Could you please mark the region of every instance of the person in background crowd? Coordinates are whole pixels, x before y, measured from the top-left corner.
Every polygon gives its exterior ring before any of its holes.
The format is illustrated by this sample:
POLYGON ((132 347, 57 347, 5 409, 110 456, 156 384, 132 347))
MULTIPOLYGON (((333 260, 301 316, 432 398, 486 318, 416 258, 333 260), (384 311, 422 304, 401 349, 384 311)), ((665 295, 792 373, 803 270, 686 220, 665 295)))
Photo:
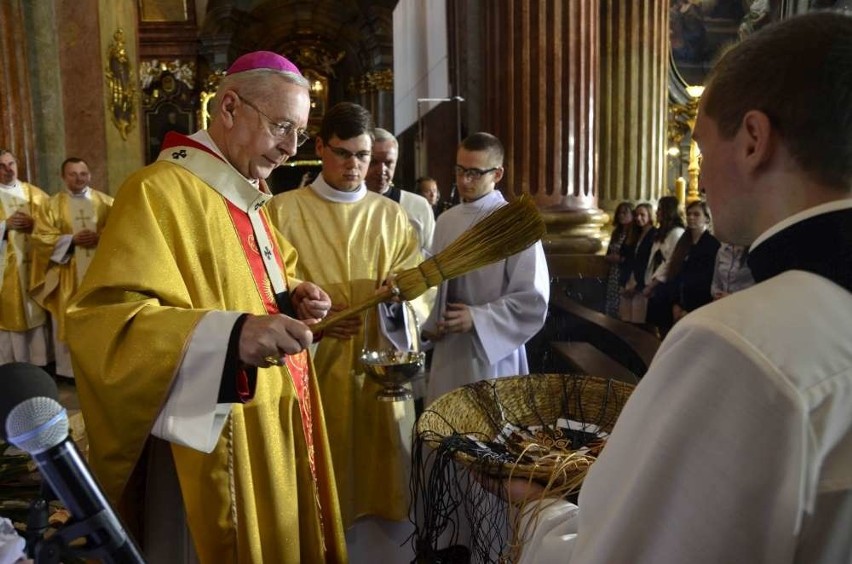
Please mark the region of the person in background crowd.
POLYGON ((711 213, 705 201, 694 201, 687 206, 686 211, 687 228, 677 244, 671 257, 667 276, 673 286, 673 320, 677 321, 688 313, 712 301, 712 296, 710 291, 719 243, 710 230, 712 222, 711 213))
POLYGON ((50 198, 48 204, 42 207, 36 217, 36 225, 32 239, 32 263, 30 283, 30 295, 52 315, 53 341, 56 364, 55 372, 59 376, 73 378, 73 368, 65 337, 65 312, 70 299, 77 290, 93 257, 113 203, 113 197, 89 187, 91 176, 87 163, 80 158, 70 157, 63 162, 61 169, 65 189, 50 198))
POLYGON ((48 315, 29 295, 31 260, 30 237, 35 225, 34 217, 42 206, 47 204, 49 196, 38 187, 18 179, 17 159, 9 150, 0 149, 0 285, 2 289, 0 296, 0 364, 15 362, 25 362, 45 367, 52 359, 48 329, 48 315))
POLYGON ((627 259, 622 249, 631 229, 635 226, 633 212, 633 205, 629 202, 621 202, 617 207, 614 213, 614 226, 605 258, 610 265, 607 283, 605 312, 612 317, 618 317, 621 290, 626 283, 630 273, 628 269, 622 267, 627 259))

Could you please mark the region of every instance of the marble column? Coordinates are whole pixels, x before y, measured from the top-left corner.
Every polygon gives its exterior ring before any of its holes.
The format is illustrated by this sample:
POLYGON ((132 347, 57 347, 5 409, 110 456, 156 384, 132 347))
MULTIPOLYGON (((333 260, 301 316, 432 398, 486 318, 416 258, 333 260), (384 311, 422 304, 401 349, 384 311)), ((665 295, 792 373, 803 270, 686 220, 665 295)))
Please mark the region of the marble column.
POLYGON ((35 142, 33 113, 25 32, 25 19, 21 0, 0 1, 0 148, 10 150, 17 158, 19 178, 39 185, 44 180, 36 176, 36 146, 35 142))
POLYGON ((545 218, 549 230, 544 242, 548 254, 597 253, 602 247, 601 227, 609 219, 597 206, 597 172, 598 146, 597 127, 599 58, 598 35, 600 0, 531 0, 527 2, 494 2, 486 13, 484 90, 485 98, 483 128, 500 137, 506 148, 504 191, 516 195, 526 193, 534 197, 545 218))
POLYGON ((668 91, 668 0, 603 0, 601 14, 601 77, 599 185, 600 189, 599 204, 605 210, 612 212, 622 200, 641 201, 656 200, 670 189, 665 185, 667 97, 668 91))

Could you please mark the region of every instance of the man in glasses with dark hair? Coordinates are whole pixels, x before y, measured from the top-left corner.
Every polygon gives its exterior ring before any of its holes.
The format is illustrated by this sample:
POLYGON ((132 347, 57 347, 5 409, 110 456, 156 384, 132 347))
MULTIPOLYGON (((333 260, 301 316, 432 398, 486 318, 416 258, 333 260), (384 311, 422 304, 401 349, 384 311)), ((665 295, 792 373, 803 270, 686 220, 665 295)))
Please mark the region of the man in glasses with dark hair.
MULTIPOLYGON (((540 330, 544 323, 549 297, 549 276, 542 245, 539 243, 503 261, 482 268, 441 285, 436 304, 423 330, 435 344, 427 392, 427 405, 441 395, 462 385, 489 378, 527 374, 529 370, 524 344, 540 330)), ((443 213, 437 220, 432 251, 437 254, 490 212, 506 204, 506 200, 496 186, 503 176, 503 146, 499 139, 490 134, 480 132, 467 137, 458 148, 455 171, 461 203, 443 213)))
POLYGON ((157 161, 129 177, 120 189, 93 260, 66 316, 66 331, 90 443, 90 462, 107 495, 121 510, 130 528, 145 531, 140 541, 149 562, 344 562, 346 555, 319 392, 306 347, 313 341, 309 324, 325 316, 332 302, 318 286, 295 278, 296 252, 269 223, 264 204, 271 198, 264 180, 304 142, 310 104, 308 83, 295 65, 275 52, 253 52, 236 59, 219 85, 209 128, 188 136, 170 132, 157 161))
MULTIPOLYGON (((322 171, 309 186, 279 194, 272 200, 270 214, 274 223, 299 252, 296 276, 319 283, 332 297, 332 312, 364 302, 374 294, 390 273, 417 266, 421 262, 420 243, 403 209, 390 199, 367 189, 365 181, 373 149, 373 121, 369 112, 359 105, 342 101, 325 113, 316 141, 316 153, 322 160, 322 171)), ((359 357, 365 341, 365 316, 361 315, 327 329, 316 349, 315 361, 326 417, 349 553, 351 562, 405 562, 413 560, 409 545, 399 548, 414 529, 408 521, 408 462, 410 455, 410 435, 414 420, 413 401, 385 402, 375 400, 380 387, 365 376, 359 357)), ((428 313, 424 300, 414 300, 423 317, 428 313)), ((372 336, 376 330, 374 321, 368 328, 372 336)))

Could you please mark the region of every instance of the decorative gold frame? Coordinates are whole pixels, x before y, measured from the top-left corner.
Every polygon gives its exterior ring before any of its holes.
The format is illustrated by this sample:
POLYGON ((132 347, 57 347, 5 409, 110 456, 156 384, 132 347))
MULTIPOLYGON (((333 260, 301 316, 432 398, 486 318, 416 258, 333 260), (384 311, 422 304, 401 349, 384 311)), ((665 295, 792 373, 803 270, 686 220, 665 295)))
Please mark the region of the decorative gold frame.
POLYGON ((127 140, 129 131, 133 128, 136 120, 136 87, 132 79, 135 75, 131 70, 130 62, 126 50, 123 28, 118 28, 113 35, 113 41, 110 45, 108 63, 105 74, 108 90, 107 105, 109 109, 112 122, 118 130, 123 140, 127 140))

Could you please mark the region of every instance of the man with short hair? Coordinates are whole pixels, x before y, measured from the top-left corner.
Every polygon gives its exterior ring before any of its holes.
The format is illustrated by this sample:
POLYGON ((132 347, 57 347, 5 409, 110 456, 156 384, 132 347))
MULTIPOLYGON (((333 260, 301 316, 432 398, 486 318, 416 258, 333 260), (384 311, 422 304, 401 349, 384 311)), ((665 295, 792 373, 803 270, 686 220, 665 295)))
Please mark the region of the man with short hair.
MULTIPOLYGON (((435 343, 426 397, 426 407, 439 396, 460 386, 485 379, 529 373, 525 345, 543 326, 548 306, 550 281, 542 244, 538 243, 505 260, 484 267, 442 284, 438 292, 438 300, 424 326, 424 335, 435 343)), ((499 138, 481 131, 468 137, 458 147, 455 170, 462 203, 448 210, 438 218, 432 252, 439 253, 488 214, 508 203, 495 185, 502 179, 504 150, 499 138)))
POLYGON ((44 366, 51 360, 48 341, 46 312, 29 295, 31 234, 35 224, 34 217, 40 208, 48 202, 49 196, 38 187, 18 179, 17 160, 9 150, 0 149, 0 288, 0 363, 23 362, 44 366))
POLYGON ((264 180, 305 142, 310 105, 309 84, 294 64, 276 53, 261 51, 240 56, 227 71, 212 102, 212 120, 208 128, 188 137, 172 131, 166 138, 157 161, 130 176, 118 192, 97 253, 67 312, 66 336, 75 364, 76 383, 90 441, 90 462, 108 497, 131 523, 144 530, 142 547, 149 562, 182 562, 191 560, 247 563, 345 562, 346 554, 317 381, 306 348, 313 342, 309 324, 323 317, 332 303, 318 286, 295 278, 296 252, 271 225, 264 207, 271 197, 264 180), (192 541, 182 534, 187 522, 192 541))
MULTIPOLYGON (((402 208, 391 200, 368 190, 364 182, 371 157, 373 125, 369 111, 358 105, 342 101, 325 113, 316 141, 316 153, 322 161, 322 171, 309 186, 279 194, 272 200, 270 214, 273 222, 300 253, 296 275, 320 283, 331 296, 333 312, 359 304, 372 297, 391 273, 417 266, 421 260, 418 240, 402 208)), ((413 559, 409 546, 401 547, 414 528, 408 520, 410 439, 414 418, 413 401, 386 402, 375 399, 380 386, 365 376, 359 357, 365 344, 365 328, 375 343, 376 323, 366 327, 364 314, 327 329, 317 347, 315 360, 327 422, 350 558, 354 562, 407 562, 413 559)), ((424 318, 428 310, 420 309, 424 318)))
POLYGON ((32 261, 30 291, 31 296, 52 315, 53 341, 57 375, 73 379, 73 370, 70 356, 66 343, 64 326, 66 305, 76 291, 95 253, 101 233, 106 223, 113 201, 112 197, 89 186, 91 176, 87 163, 80 158, 70 157, 62 163, 61 172, 66 189, 51 197, 48 203, 39 210, 32 239, 32 261))
POLYGON ((368 190, 386 196, 401 205, 405 212, 420 241, 420 249, 427 253, 432 244, 435 222, 435 217, 428 201, 421 195, 398 188, 393 184, 393 178, 398 158, 398 140, 388 131, 378 127, 373 130, 374 140, 372 150, 372 155, 365 180, 368 190))
MULTIPOLYGON (((757 284, 701 308, 681 320, 667 336, 645 376, 628 401, 601 454, 583 483, 578 507, 559 499, 529 510, 539 524, 524 548, 522 562, 544 564, 553 562, 712 563, 831 563, 852 561, 852 343, 852 47, 852 18, 833 13, 811 13, 768 26, 727 51, 712 71, 700 103, 694 135, 703 156, 701 183, 714 216, 714 227, 719 239, 750 246, 748 262, 757 284)), ((511 484, 515 500, 529 493, 525 479, 520 492, 511 484)))

